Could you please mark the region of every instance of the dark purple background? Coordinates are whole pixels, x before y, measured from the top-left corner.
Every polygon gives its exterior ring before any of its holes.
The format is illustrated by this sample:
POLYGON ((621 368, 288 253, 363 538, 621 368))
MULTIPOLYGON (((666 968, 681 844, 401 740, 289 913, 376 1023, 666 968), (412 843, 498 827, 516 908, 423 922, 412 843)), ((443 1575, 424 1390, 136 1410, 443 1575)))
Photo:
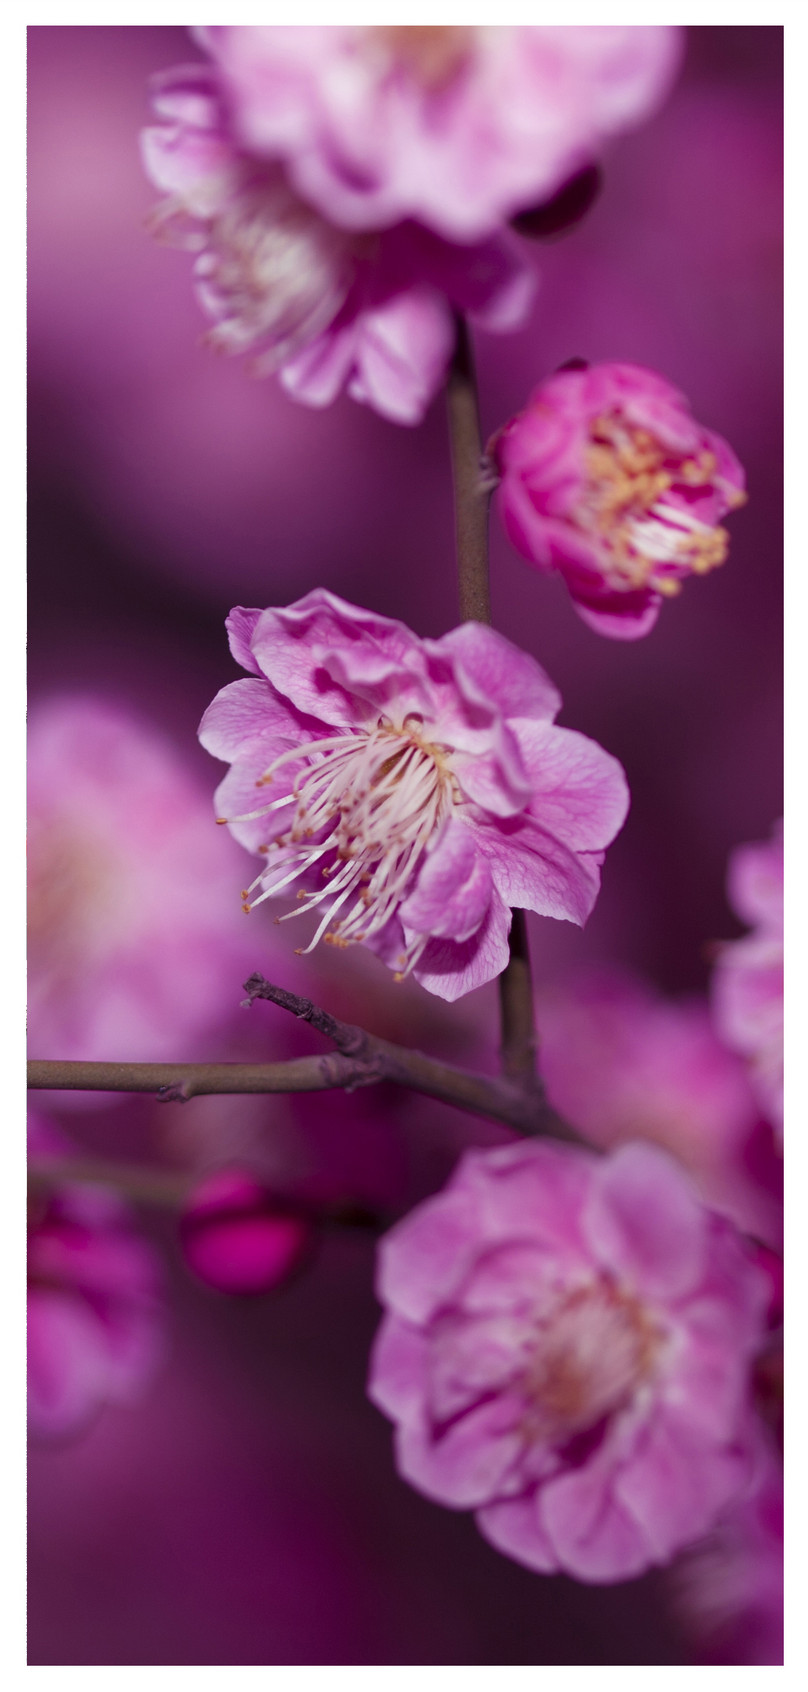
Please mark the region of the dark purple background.
MULTIPOLYGON (((420 430, 399 429, 347 400, 317 414, 199 347, 203 321, 190 291, 188 257, 153 244, 142 226, 154 197, 140 170, 136 142, 148 74, 196 54, 182 29, 34 28, 30 32, 31 695, 87 688, 135 705, 170 733, 212 790, 219 771, 195 744, 196 723, 214 691, 235 674, 222 627, 231 603, 283 603, 320 584, 436 635, 456 621, 445 419, 437 402, 420 430)), ((172 1288, 173 1353, 141 1407, 106 1411, 81 1442, 31 1454, 30 1612, 32 1663, 659 1663, 685 1660, 659 1576, 604 1590, 535 1576, 489 1549, 468 1518, 429 1504, 395 1477, 389 1427, 363 1396, 367 1353, 376 1323, 370 1239, 333 1235, 311 1271, 272 1300, 229 1302, 194 1285, 181 1265, 169 1222, 145 1220, 164 1241, 172 1288)), ((748 470, 750 504, 734 518, 727 567, 687 586, 647 640, 630 646, 597 638, 575 616, 561 584, 534 575, 492 526, 493 605, 497 626, 540 659, 564 694, 563 722, 591 734, 625 763, 632 792, 632 815, 607 860, 602 897, 585 932, 536 918, 531 924, 536 976, 547 983, 593 958, 628 962, 672 992, 706 985, 709 940, 739 932, 722 892, 727 855, 736 842, 764 837, 781 807, 781 525, 780 110, 781 29, 691 29, 686 67, 659 117, 610 150, 602 198, 575 234, 534 248, 543 280, 532 322, 519 336, 478 341, 483 427, 490 432, 523 403, 531 385, 571 355, 649 363, 683 389, 703 423, 727 435, 748 470)), ((436 1186, 464 1141, 494 1140, 498 1132, 417 1100, 195 1101, 180 1113, 135 1102, 69 1121, 74 1137, 102 1150, 182 1158, 190 1140, 211 1148, 277 1138, 275 1156, 329 1187, 396 1205, 436 1186)), ((374 959, 324 960, 321 996, 335 1010, 453 1056, 469 1051, 494 1014, 493 988, 452 1009, 411 988, 399 993, 374 959)), ((233 1050, 258 1050, 275 1012, 259 1006, 233 1050)), ((270 923, 256 930, 256 967, 264 965, 270 923)), ((272 936, 273 961, 299 941, 272 936)))

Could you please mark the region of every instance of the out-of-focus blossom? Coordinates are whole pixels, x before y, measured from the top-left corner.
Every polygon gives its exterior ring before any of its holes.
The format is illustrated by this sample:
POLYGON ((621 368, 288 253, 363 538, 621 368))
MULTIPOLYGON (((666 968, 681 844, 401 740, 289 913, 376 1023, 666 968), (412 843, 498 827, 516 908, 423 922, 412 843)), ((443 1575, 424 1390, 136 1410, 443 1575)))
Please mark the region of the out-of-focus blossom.
POLYGON ((750 1078, 762 1109, 775 1127, 782 1131, 783 1117, 783 852, 782 823, 777 823, 770 841, 737 847, 730 859, 727 888, 729 901, 739 918, 753 928, 749 935, 721 947, 713 978, 713 1004, 716 1026, 725 1042, 748 1059, 750 1078))
POLYGON ((763 1665, 780 1665, 783 1660, 783 1466, 770 1448, 761 1446, 757 1474, 747 1496, 727 1509, 711 1534, 684 1557, 671 1573, 679 1618, 698 1643, 703 1658, 712 1663, 763 1665))
POLYGON ((309 1254, 313 1239, 312 1225, 304 1216, 294 1213, 275 1202, 270 1191, 244 1170, 229 1168, 210 1174, 194 1191, 180 1220, 180 1232, 185 1258, 200 1279, 226 1293, 261 1293, 283 1284, 309 1254))
POLYGON ((399 1223, 381 1243, 377 1291, 387 1311, 375 1344, 368 1387, 372 1400, 394 1420, 400 1473, 426 1495, 452 1507, 475 1509, 480 1530, 497 1548, 539 1572, 565 1571, 581 1580, 610 1583, 664 1562, 710 1527, 723 1507, 746 1485, 750 1466, 747 1375, 762 1335, 767 1286, 730 1223, 701 1205, 684 1173, 659 1149, 635 1142, 601 1160, 584 1152, 536 1142, 465 1154, 446 1189, 399 1223))
POLYGON ((501 477, 496 503, 506 531, 517 550, 539 569, 561 571, 581 618, 603 635, 627 639, 643 636, 654 626, 663 597, 676 595, 687 576, 704 574, 721 564, 727 555, 728 534, 719 524, 727 512, 744 501, 744 472, 726 441, 694 421, 684 397, 655 372, 626 363, 562 369, 534 390, 526 408, 497 434, 489 447, 501 477))
POLYGON ((202 1036, 238 1005, 245 967, 249 968, 248 935, 239 931, 232 909, 232 856, 207 821, 205 795, 167 741, 128 713, 96 697, 54 696, 31 712, 29 744, 29 1028, 32 1053, 38 1057, 93 1060, 179 1060, 195 1054, 202 1036))
POLYGON ((239 143, 258 155, 284 160, 295 189, 328 218, 350 229, 377 229, 412 216, 453 240, 470 241, 489 234, 519 209, 549 197, 611 135, 651 115, 667 93, 679 61, 679 32, 669 27, 493 26, 217 26, 196 30, 196 38, 220 65, 239 143))
POLYGON ((625 971, 603 967, 536 994, 536 1016, 540 1034, 542 1075, 553 1104, 590 1139, 607 1150, 631 1139, 652 1139, 674 1154, 690 1170, 704 1199, 728 1215, 739 1227, 779 1246, 781 1216, 780 1163, 750 1086, 743 1062, 716 1038, 708 1004, 700 999, 668 1000, 625 971))
POLYGON ((321 920, 307 951, 324 935, 339 946, 362 940, 402 974, 412 973, 429 990, 451 1000, 494 977, 506 966, 512 905, 583 925, 596 899, 603 852, 625 819, 626 781, 618 762, 585 736, 553 725, 561 698, 537 663, 488 627, 469 622, 437 640, 421 640, 402 624, 349 604, 319 588, 288 608, 235 609, 228 620, 231 651, 253 677, 224 687, 203 717, 199 736, 207 750, 233 765, 215 795, 219 815, 246 848, 265 854, 266 864, 244 896, 256 904, 298 883, 298 910, 316 910, 321 920))
MULTIPOLYGON (((28 1413, 30 1430, 40 1436, 64 1436, 76 1433, 105 1402, 129 1402, 141 1393, 159 1360, 162 1347, 162 1315, 157 1261, 147 1242, 135 1233, 128 1208, 113 1191, 96 1186, 65 1183, 32 1200, 28 1239, 28 1413)), ((44 1118, 29 1118, 29 1150, 37 1159, 66 1158, 74 1149, 44 1118)))
POLYGON ((283 385, 296 399, 315 406, 329 405, 342 389, 398 423, 417 424, 442 381, 454 344, 453 308, 459 308, 489 330, 520 327, 530 306, 535 278, 513 235, 500 231, 472 246, 458 247, 410 221, 382 233, 357 234, 330 223, 290 188, 281 165, 240 151, 215 71, 203 66, 187 66, 154 79, 154 109, 164 122, 143 132, 143 160, 150 178, 167 196, 154 214, 155 231, 197 252, 195 275, 198 299, 215 326, 206 337, 213 347, 231 353, 251 352, 256 375, 278 371, 283 385))

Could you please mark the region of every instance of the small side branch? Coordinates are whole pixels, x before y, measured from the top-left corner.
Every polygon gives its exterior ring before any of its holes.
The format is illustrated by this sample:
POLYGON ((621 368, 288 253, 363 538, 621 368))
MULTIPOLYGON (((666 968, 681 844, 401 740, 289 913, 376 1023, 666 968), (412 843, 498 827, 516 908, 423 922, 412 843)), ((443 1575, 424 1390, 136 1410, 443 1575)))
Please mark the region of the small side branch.
POLYGON ((504 1076, 528 1089, 536 1086, 536 1038, 526 913, 520 909, 513 909, 509 941, 510 959, 499 980, 501 1023, 501 1061, 504 1076))

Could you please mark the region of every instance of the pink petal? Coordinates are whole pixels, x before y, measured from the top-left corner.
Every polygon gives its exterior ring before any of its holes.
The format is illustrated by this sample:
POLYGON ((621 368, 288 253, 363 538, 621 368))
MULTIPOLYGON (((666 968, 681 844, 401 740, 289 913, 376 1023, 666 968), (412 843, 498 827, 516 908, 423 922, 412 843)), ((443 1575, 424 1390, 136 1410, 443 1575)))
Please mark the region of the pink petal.
POLYGON ((596 743, 578 732, 540 723, 520 723, 513 726, 533 790, 530 809, 540 827, 568 846, 583 851, 601 849, 612 841, 625 820, 630 800, 625 774, 619 762, 596 743))
POLYGON ((414 977, 428 990, 450 1002, 497 977, 505 967, 509 957, 508 936, 512 914, 500 897, 495 885, 484 922, 471 938, 463 942, 440 938, 430 940, 413 972, 414 977))
POLYGON ((518 1498, 502 1500, 489 1504, 476 1512, 475 1519, 484 1538, 498 1550, 540 1573, 555 1573, 559 1567, 558 1558, 550 1541, 540 1522, 539 1495, 534 1491, 518 1498))
POLYGON ((666 1153, 648 1143, 632 1142, 621 1147, 596 1168, 591 1195, 585 1207, 583 1225, 594 1256, 613 1273, 624 1275, 640 1292, 653 1298, 676 1299, 695 1288, 704 1271, 707 1239, 707 1216, 683 1170, 666 1153))
POLYGON ((378 1251, 376 1285, 378 1297, 398 1315, 412 1322, 427 1321, 439 1306, 450 1301, 458 1291, 476 1255, 479 1223, 477 1202, 470 1194, 450 1189, 423 1203, 382 1238, 378 1251))
POLYGON ((394 1420, 418 1419, 428 1388, 427 1368, 428 1345, 421 1331, 400 1320, 397 1316, 387 1314, 381 1324, 372 1347, 367 1390, 372 1402, 394 1420))
POLYGON ((469 831, 460 820, 451 819, 441 835, 436 847, 425 860, 414 891, 400 908, 399 916, 407 932, 446 937, 463 942, 476 932, 486 915, 492 896, 492 881, 487 861, 479 851, 469 831))
POLYGON ((440 1439, 434 1439, 425 1425, 408 1422, 397 1428, 395 1438, 397 1465, 402 1476, 431 1498, 455 1508, 471 1508, 488 1502, 497 1492, 519 1455, 522 1440, 514 1431, 520 1408, 519 1403, 500 1395, 459 1418, 440 1439))
POLYGON ((631 1578, 640 1573, 656 1560, 644 1534, 631 1515, 613 1493, 613 1479, 608 1463, 601 1459, 580 1469, 569 1470, 544 1485, 539 1496, 539 1519, 561 1567, 576 1578, 595 1583, 608 1583, 631 1578))

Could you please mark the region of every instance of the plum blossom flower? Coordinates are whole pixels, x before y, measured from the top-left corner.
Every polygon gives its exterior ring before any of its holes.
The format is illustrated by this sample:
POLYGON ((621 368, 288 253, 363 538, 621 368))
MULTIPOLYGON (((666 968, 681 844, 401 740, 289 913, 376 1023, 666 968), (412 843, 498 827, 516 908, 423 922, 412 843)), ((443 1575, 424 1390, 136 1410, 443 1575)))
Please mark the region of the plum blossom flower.
MULTIPOLYGON (((162 1311, 157 1260, 147 1242, 135 1232, 127 1205, 113 1191, 97 1186, 64 1183, 32 1201, 28 1238, 28 1416, 32 1433, 46 1437, 73 1435, 106 1403, 125 1403, 137 1398, 150 1379, 162 1353, 162 1311)), ((29 1121, 29 1150, 40 1159, 69 1157, 74 1149, 51 1123, 32 1115, 29 1121)))
POLYGON ((198 64, 165 73, 153 81, 153 102, 161 123, 144 131, 141 142, 147 175, 167 195, 152 215, 155 232, 197 252, 194 272, 198 300, 214 326, 206 337, 213 347, 233 354, 250 353, 255 374, 278 372, 284 388, 297 399, 313 406, 329 405, 342 389, 399 424, 417 424, 443 379, 455 342, 453 308, 461 309, 482 326, 497 332, 520 327, 531 303, 536 278, 514 235, 499 231, 471 246, 458 247, 411 221, 377 234, 341 229, 298 196, 278 162, 243 152, 234 134, 216 70, 198 64))
POLYGON ((180 1218, 180 1234, 186 1260, 202 1281, 226 1293, 262 1293, 283 1284, 311 1252, 314 1236, 313 1225, 306 1217, 279 1203, 267 1188, 245 1169, 231 1167, 212 1172, 195 1188, 180 1218))
MULTIPOLYGON (((139 1061, 188 1057, 211 1028, 236 1005, 248 960, 244 937, 231 911, 231 850, 209 833, 204 793, 167 741, 130 714, 100 698, 57 695, 31 709, 29 743, 29 1031, 31 1048, 36 1057, 139 1061)), ((60 1102, 84 1102, 87 1095, 60 1095, 60 1102)))
POLYGON ((316 911, 320 921, 307 951, 324 935, 340 946, 363 940, 402 976, 411 973, 430 991, 451 1000, 498 975, 507 961, 511 905, 583 925, 597 896, 602 855, 626 816, 627 788, 621 766, 593 741, 553 723, 561 698, 536 662, 490 628, 470 622, 436 640, 420 639, 402 624, 349 604, 320 588, 287 608, 235 609, 228 620, 231 651, 253 677, 224 687, 199 725, 202 745, 233 766, 215 794, 219 816, 242 844, 266 859, 245 897, 253 906, 298 884, 298 910, 316 911))
POLYGON ((711 1663, 781 1665, 783 1660, 783 1470, 775 1452, 762 1442, 755 1478, 746 1496, 725 1510, 711 1533, 684 1555, 671 1574, 679 1617, 711 1663))
POLYGON ((295 190, 330 220, 351 229, 377 229, 412 216, 452 240, 472 241, 488 235, 521 208, 548 198, 609 136, 648 117, 666 96, 680 59, 679 31, 670 27, 554 26, 215 26, 196 30, 196 41, 214 57, 222 74, 238 140, 253 154, 284 160, 295 190))
POLYGON ((604 1583, 632 1577, 705 1533, 728 1502, 746 1486, 751 1465, 747 1376, 762 1334, 766 1284, 730 1223, 703 1207, 682 1171, 657 1147, 633 1143, 604 1158, 557 1145, 533 1142, 465 1153, 447 1187, 395 1226, 381 1243, 376 1289, 386 1311, 373 1351, 368 1388, 372 1401, 396 1423, 396 1458, 401 1475, 433 1500, 475 1513, 479 1528, 495 1547, 541 1573, 562 1570, 581 1580, 604 1583))
POLYGON ((638 366, 615 363, 562 369, 534 390, 524 411, 505 426, 488 446, 501 477, 497 505, 508 537, 523 556, 540 570, 561 572, 580 616, 599 633, 630 640, 650 632, 664 597, 677 595, 686 577, 708 573, 726 559, 729 535, 719 524, 726 513, 744 502, 744 472, 726 441, 694 421, 684 397, 658 374, 638 366))
POLYGON ((739 940, 721 946, 712 982, 713 1008, 717 1029, 729 1047, 747 1057, 751 1082, 762 1109, 777 1130, 783 1127, 783 851, 782 822, 776 823, 770 841, 739 846, 731 855, 728 876, 728 900, 739 918, 751 926, 752 932, 739 940))
POLYGON ((542 1076, 554 1106, 598 1146, 608 1150, 631 1139, 651 1139, 672 1153, 690 1172, 704 1200, 730 1217, 739 1227, 778 1248, 782 1235, 782 1165, 751 1088, 743 1060, 718 1039, 706 998, 667 999, 629 972, 601 966, 536 993, 536 1018, 540 1036, 542 1076))

